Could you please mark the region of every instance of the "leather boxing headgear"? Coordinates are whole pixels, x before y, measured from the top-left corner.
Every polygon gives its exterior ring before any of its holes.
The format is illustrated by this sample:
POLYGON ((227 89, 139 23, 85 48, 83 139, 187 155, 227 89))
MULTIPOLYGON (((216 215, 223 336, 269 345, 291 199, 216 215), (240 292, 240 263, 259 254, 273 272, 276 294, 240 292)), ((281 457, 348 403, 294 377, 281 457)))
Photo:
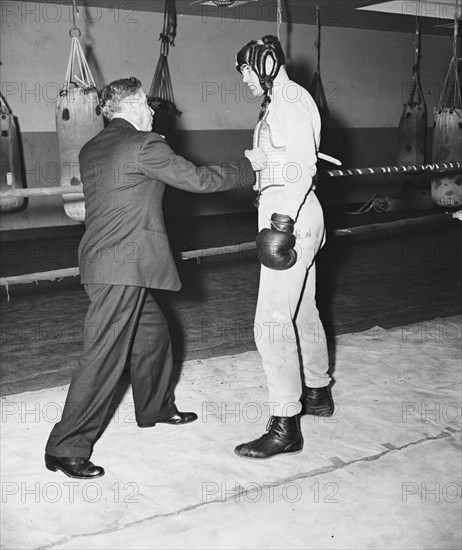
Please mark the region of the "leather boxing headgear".
POLYGON ((248 65, 254 70, 266 95, 272 90, 274 80, 279 72, 280 67, 285 64, 285 56, 282 47, 278 38, 271 35, 266 35, 261 40, 250 42, 239 51, 236 57, 236 67, 239 72, 243 71, 241 66, 248 65), (271 58, 272 64, 271 69, 267 73, 267 60, 271 58))

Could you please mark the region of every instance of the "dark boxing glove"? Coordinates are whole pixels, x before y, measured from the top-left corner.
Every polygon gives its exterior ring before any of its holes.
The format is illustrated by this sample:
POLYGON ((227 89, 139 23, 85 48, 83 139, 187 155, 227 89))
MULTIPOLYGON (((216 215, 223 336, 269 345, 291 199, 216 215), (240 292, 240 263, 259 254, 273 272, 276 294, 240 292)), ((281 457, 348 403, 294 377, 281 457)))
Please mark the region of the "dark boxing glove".
POLYGON ((265 228, 258 233, 256 240, 257 252, 259 260, 265 267, 276 270, 285 270, 290 268, 296 263, 297 257, 297 251, 294 249, 296 240, 293 234, 295 221, 289 216, 273 213, 271 219, 271 228, 265 228))

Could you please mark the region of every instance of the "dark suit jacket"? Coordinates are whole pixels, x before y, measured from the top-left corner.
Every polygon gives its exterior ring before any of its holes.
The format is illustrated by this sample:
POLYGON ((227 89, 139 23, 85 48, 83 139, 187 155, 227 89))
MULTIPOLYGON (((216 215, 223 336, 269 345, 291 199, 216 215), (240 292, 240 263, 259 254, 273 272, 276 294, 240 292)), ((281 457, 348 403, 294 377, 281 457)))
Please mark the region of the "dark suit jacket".
POLYGON ((133 286, 171 290, 178 290, 181 286, 170 248, 163 219, 162 204, 165 185, 197 193, 205 193, 227 190, 240 185, 252 185, 255 179, 250 161, 245 157, 234 162, 197 167, 190 162, 174 153, 159 134, 137 130, 127 121, 116 118, 81 149, 79 156, 80 170, 85 198, 86 214, 85 222, 86 230, 79 246, 79 269, 82 283, 96 283, 133 286))

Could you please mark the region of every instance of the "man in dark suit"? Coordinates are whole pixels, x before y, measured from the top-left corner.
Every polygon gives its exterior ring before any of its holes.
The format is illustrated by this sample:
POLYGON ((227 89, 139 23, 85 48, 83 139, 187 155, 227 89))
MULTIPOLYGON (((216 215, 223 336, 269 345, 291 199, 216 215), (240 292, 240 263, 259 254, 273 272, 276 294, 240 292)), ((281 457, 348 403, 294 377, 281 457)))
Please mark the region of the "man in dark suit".
POLYGON ((52 471, 60 470, 70 477, 82 479, 104 476, 104 469, 93 464, 89 459, 123 370, 129 360, 136 420, 139 427, 151 427, 158 423, 178 425, 197 420, 196 413, 178 411, 170 387, 172 371, 171 343, 166 321, 149 289, 179 290, 181 285, 169 245, 162 213, 162 202, 165 185, 197 193, 207 193, 227 190, 240 185, 252 185, 255 180, 254 172, 264 165, 266 157, 260 148, 246 151, 245 157, 233 162, 198 167, 174 153, 159 134, 151 132, 153 114, 139 80, 133 77, 115 81, 103 88, 101 95, 101 107, 110 124, 82 148, 79 159, 86 209, 86 230, 79 247, 79 263, 81 279, 90 300, 84 327, 84 349, 79 361, 79 368, 73 375, 61 420, 54 427, 46 444, 45 466, 52 471))

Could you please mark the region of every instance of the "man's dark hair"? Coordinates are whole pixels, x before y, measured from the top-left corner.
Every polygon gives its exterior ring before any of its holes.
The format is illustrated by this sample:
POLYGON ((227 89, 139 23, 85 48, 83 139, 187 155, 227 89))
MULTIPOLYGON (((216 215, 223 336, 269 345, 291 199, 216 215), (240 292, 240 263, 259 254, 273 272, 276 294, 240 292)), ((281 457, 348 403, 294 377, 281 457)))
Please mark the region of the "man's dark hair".
POLYGON ((103 115, 110 120, 115 112, 119 112, 123 110, 123 106, 122 103, 128 98, 137 94, 142 86, 141 82, 137 78, 132 76, 132 77, 115 80, 102 88, 100 95, 100 104, 103 115))

